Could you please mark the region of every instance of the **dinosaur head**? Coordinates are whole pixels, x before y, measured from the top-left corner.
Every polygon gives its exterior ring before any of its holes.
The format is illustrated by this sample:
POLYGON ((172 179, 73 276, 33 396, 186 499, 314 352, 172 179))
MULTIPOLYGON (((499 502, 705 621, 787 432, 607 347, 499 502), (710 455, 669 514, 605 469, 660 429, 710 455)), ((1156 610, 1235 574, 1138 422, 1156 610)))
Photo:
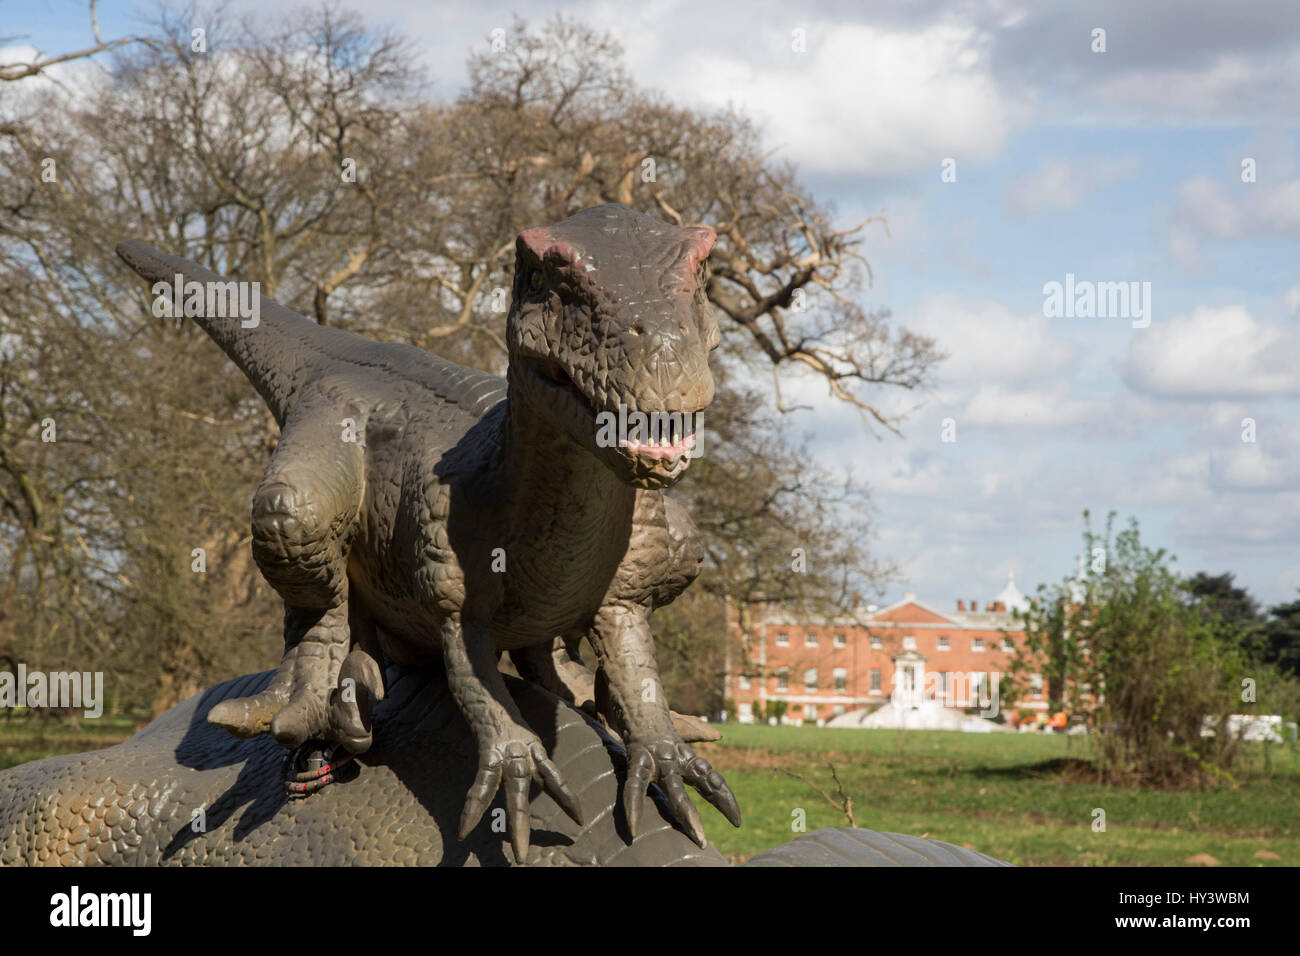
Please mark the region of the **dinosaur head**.
POLYGON ((611 468, 623 481, 640 487, 659 488, 674 483, 687 468, 695 442, 694 429, 715 391, 707 359, 721 336, 704 297, 705 262, 716 237, 711 228, 680 228, 612 203, 588 208, 552 226, 525 230, 517 238, 512 307, 507 322, 511 387, 541 421, 550 423, 611 468))

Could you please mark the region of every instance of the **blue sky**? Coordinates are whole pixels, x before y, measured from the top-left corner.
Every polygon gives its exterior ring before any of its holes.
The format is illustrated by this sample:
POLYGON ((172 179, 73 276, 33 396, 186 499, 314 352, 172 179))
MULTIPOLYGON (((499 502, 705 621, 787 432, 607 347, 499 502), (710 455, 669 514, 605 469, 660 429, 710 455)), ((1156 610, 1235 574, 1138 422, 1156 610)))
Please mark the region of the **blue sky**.
MULTIPOLYGON (((872 396, 892 408, 924 401, 897 437, 875 438, 813 378, 786 380, 787 395, 815 410, 794 415, 820 461, 851 469, 875 489, 879 556, 899 562, 901 577, 887 598, 908 589, 937 606, 998 593, 1012 567, 1023 591, 1072 570, 1084 508, 1138 516, 1148 542, 1169 547, 1185 570, 1231 571, 1266 603, 1290 600, 1300 585, 1300 181, 1294 104, 1300 101, 1300 5, 1278 2, 951 2, 824 3, 533 2, 526 7, 534 22, 556 9, 585 18, 619 37, 635 80, 692 107, 740 106, 757 120, 769 145, 799 166, 803 179, 849 223, 883 210, 892 234, 873 226, 864 247, 878 277, 863 303, 891 309, 898 324, 935 335, 952 356, 927 396, 872 396), (1152 324, 1136 330, 1128 320, 1046 318, 1042 287, 1068 273, 1087 280, 1151 282, 1152 324), (1245 157, 1256 160, 1257 182, 1240 181, 1245 157), (944 158, 956 160, 956 182, 939 178, 944 158), (1106 30, 1106 53, 1092 52, 1095 28, 1106 30), (957 442, 941 442, 942 422, 956 423, 957 442), (1255 420, 1256 441, 1242 442, 1244 418, 1255 420), (806 51, 791 49, 795 30, 804 30, 806 51)), ((369 0, 362 13, 401 28, 420 47, 439 94, 452 95, 463 82, 465 57, 519 6, 488 1, 430 4, 369 0)), ((86 44, 90 32, 83 3, 72 0, 0 0, 0 33, 57 53, 86 44)), ((99 17, 105 37, 126 33, 151 6, 104 0, 99 17)), ((295 4, 233 2, 235 11, 284 12, 295 4)))

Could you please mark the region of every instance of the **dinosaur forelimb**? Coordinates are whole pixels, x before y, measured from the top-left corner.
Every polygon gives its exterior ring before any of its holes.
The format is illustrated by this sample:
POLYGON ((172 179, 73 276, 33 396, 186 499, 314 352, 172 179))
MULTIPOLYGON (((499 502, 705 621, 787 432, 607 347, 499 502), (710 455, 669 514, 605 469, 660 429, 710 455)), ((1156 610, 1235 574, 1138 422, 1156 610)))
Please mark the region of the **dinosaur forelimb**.
POLYGON ((676 818, 699 845, 704 846, 703 826, 698 813, 686 793, 684 784, 690 784, 736 827, 741 822, 737 800, 719 773, 685 744, 677 730, 662 691, 645 607, 612 605, 597 613, 590 640, 599 660, 602 689, 608 693, 608 709, 613 722, 621 729, 628 751, 628 772, 623 791, 623 803, 631 836, 635 838, 646 791, 651 783, 658 783, 664 790, 676 818))
POLYGON ((505 790, 507 826, 517 864, 526 861, 530 837, 529 784, 535 781, 580 827, 583 823, 579 802, 563 781, 539 737, 527 726, 498 669, 496 652, 489 635, 453 616, 445 622, 440 636, 449 687, 477 742, 480 768, 468 792, 459 827, 459 838, 463 840, 476 826, 499 788, 505 790))

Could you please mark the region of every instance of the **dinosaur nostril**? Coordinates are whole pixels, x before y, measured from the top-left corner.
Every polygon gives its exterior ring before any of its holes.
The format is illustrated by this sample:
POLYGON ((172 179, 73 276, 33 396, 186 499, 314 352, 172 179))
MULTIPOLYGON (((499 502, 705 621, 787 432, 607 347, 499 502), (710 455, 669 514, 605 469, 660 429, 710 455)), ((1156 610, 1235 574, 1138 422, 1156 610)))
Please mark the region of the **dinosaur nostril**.
POLYGON ((643 326, 639 325, 633 325, 629 331, 632 335, 639 336, 643 334, 645 330, 643 326))

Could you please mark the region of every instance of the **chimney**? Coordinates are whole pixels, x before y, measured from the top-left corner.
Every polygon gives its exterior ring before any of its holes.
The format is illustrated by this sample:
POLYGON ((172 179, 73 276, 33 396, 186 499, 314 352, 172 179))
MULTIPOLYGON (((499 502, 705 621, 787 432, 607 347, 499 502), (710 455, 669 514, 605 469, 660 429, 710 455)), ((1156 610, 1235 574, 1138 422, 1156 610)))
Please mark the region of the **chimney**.
POLYGON ((957 610, 960 612, 965 610, 965 602, 959 598, 957 601, 957 610))

